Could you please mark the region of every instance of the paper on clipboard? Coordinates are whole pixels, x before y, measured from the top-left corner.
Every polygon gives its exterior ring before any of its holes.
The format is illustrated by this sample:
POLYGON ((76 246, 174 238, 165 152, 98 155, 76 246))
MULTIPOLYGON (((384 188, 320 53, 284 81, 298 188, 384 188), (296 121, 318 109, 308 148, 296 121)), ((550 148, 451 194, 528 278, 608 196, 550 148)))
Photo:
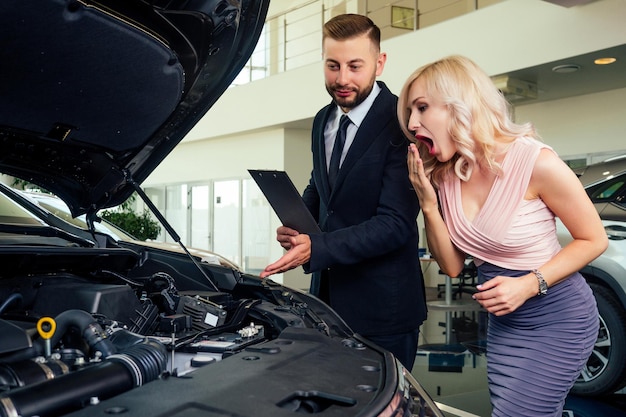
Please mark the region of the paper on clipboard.
POLYGON ((286 172, 274 170, 258 170, 248 169, 249 172, 267 199, 283 225, 291 228, 301 233, 311 234, 312 233, 321 233, 319 226, 307 208, 300 194, 289 177, 286 172))

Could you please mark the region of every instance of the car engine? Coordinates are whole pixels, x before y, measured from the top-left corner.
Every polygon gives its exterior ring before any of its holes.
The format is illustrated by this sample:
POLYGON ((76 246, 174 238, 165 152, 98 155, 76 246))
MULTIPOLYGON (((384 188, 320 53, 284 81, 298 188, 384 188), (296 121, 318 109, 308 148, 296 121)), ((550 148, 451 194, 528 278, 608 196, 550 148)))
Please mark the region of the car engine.
POLYGON ((117 250, 104 250, 96 257, 90 255, 80 261, 66 253, 61 257, 39 253, 29 256, 23 253, 11 260, 12 264, 19 263, 22 273, 1 279, 0 302, 0 417, 61 415, 114 396, 164 376, 179 377, 207 364, 218 361, 274 336, 283 328, 289 326, 304 327, 302 320, 302 305, 292 299, 284 303, 260 295, 276 292, 285 298, 284 286, 277 290, 267 289, 271 282, 248 276, 249 284, 235 284, 235 279, 244 282, 247 278, 236 271, 216 266, 208 266, 213 277, 222 273, 231 289, 223 292, 204 288, 200 284, 193 290, 188 270, 177 276, 157 269, 161 263, 154 256, 142 260, 140 268, 126 269, 122 267, 131 263, 124 254, 117 256, 117 250), (183 274, 187 279, 184 290, 178 289, 175 277, 181 279, 183 274))

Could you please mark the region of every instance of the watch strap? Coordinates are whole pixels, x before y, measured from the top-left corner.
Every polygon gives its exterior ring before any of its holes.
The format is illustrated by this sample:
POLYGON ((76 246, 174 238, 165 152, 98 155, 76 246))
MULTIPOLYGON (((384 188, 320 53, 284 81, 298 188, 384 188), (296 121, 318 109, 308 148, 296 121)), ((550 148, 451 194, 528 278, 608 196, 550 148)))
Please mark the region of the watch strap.
POLYGON ((538 281, 538 291, 537 295, 542 296, 547 294, 548 287, 543 275, 539 270, 535 269, 534 268, 531 272, 535 275, 538 281))

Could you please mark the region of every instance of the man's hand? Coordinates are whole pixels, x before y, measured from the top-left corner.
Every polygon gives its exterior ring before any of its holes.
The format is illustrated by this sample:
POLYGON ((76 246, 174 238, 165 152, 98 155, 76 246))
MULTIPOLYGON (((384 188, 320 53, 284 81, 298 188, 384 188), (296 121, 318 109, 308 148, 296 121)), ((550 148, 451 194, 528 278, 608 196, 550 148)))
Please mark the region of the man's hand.
POLYGON ((291 238, 299 235, 299 232, 295 230, 285 226, 281 226, 277 228, 277 240, 284 249, 287 250, 291 249, 292 244, 291 242, 291 238))
MULTIPOLYGON (((287 252, 277 261, 267 266, 260 274, 261 278, 265 278, 271 275, 291 270, 308 262, 311 256, 311 241, 309 236, 305 234, 297 234, 294 236, 280 233, 281 228, 279 228, 279 241, 284 248, 289 248, 287 252), (282 236, 284 240, 280 240, 282 236)), ((285 228, 285 229, 292 230, 292 229, 285 228)))

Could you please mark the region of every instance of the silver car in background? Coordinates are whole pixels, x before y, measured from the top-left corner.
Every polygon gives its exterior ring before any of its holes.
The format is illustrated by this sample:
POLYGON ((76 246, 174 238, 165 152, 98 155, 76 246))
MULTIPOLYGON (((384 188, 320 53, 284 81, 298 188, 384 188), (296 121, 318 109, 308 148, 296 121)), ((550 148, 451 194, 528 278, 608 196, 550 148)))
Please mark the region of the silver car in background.
MULTIPOLYGON (((573 394, 588 396, 599 396, 611 394, 626 387, 626 156, 597 163, 575 171, 600 215, 609 239, 609 246, 603 254, 581 270, 594 292, 599 309, 601 326, 594 350, 583 371, 572 389, 573 394)), ((561 244, 567 243, 571 238, 562 224, 557 222, 561 244)))

